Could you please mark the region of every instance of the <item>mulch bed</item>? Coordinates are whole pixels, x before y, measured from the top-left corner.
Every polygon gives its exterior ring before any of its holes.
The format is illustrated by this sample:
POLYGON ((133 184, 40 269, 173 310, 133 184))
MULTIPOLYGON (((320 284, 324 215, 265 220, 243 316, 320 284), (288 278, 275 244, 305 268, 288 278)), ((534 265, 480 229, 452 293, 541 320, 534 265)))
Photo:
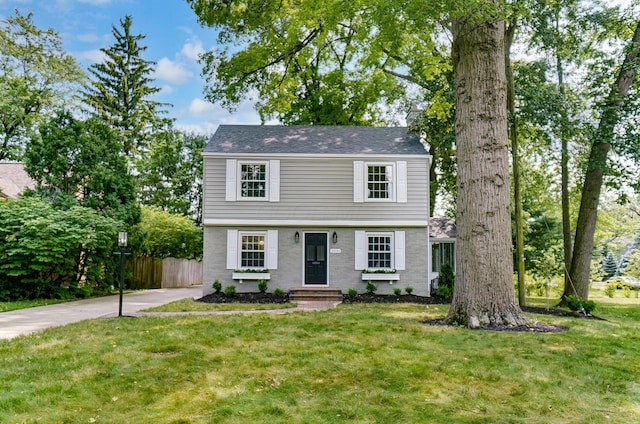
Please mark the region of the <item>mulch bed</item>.
MULTIPOLYGON (((392 294, 386 295, 371 293, 360 293, 352 297, 347 295, 343 295, 343 303, 347 304, 368 303, 404 303, 427 304, 449 304, 451 300, 438 297, 428 297, 405 294, 398 296, 392 294)), ((288 293, 277 295, 270 293, 253 292, 249 293, 237 293, 229 297, 222 292, 206 295, 196 301, 207 303, 274 303, 278 304, 289 303, 289 297, 288 293)), ((530 325, 514 326, 501 325, 476 328, 480 330, 549 333, 566 331, 569 327, 553 325, 533 320, 530 325)), ((561 309, 526 306, 522 308, 524 312, 562 317, 568 317, 603 320, 598 317, 561 309)), ((422 323, 433 325, 449 325, 444 323, 444 319, 422 321, 422 323)))

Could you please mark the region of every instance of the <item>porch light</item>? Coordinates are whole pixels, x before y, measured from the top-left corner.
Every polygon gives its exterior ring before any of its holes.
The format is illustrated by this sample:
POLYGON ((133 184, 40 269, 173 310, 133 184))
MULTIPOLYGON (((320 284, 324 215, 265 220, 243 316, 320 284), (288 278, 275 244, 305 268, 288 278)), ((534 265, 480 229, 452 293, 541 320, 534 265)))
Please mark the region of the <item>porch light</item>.
POLYGON ((298 243, 300 239, 300 235, 299 232, 296 231, 294 237, 295 244, 296 243, 298 243))
POLYGON ((118 233, 118 247, 127 247, 127 243, 128 237, 127 231, 123 230, 118 233))
POLYGON ((338 240, 338 236, 336 232, 334 230, 332 237, 332 241, 335 245, 336 244, 338 240))

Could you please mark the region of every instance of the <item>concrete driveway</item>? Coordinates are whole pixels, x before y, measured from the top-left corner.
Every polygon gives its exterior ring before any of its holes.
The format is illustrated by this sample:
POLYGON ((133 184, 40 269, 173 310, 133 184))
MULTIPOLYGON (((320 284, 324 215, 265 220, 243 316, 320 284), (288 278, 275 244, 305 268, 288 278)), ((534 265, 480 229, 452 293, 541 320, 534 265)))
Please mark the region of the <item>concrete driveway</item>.
MULTIPOLYGON (((24 309, 0 313, 0 339, 10 339, 17 336, 36 332, 51 327, 64 325, 84 320, 105 317, 117 317, 119 307, 119 295, 102 297, 24 309)), ((202 297, 202 286, 195 286, 187 288, 157 289, 149 290, 123 295, 123 315, 132 315, 140 310, 165 304, 177 300, 187 298, 202 297)))

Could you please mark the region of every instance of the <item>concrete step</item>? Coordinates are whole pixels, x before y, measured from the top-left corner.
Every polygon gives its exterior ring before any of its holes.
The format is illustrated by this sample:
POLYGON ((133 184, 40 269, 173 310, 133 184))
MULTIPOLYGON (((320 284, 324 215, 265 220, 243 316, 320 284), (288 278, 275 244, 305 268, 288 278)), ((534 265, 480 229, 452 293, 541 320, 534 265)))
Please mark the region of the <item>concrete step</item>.
POLYGON ((306 288, 291 289, 289 293, 289 298, 291 302, 303 301, 312 302, 341 302, 343 298, 342 293, 340 289, 326 288, 306 288))

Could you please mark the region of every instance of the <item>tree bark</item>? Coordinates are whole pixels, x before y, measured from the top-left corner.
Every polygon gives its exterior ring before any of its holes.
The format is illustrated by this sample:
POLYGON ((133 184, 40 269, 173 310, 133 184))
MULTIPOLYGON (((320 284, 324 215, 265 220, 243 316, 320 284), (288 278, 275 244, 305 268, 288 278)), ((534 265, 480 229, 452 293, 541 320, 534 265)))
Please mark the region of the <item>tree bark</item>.
POLYGON ((524 255, 524 248, 523 215, 521 190, 520 181, 520 170, 519 147, 517 125, 517 117, 515 111, 515 95, 513 69, 510 58, 510 51, 513 41, 517 24, 515 17, 512 22, 510 22, 505 31, 505 63, 507 86, 507 103, 509 130, 509 137, 511 141, 512 161, 514 204, 515 248, 515 252, 518 287, 518 301, 520 306, 526 306, 526 289, 524 255))
POLYGON ((505 64, 504 59, 504 22, 498 19, 488 22, 473 23, 458 19, 453 23, 453 60, 455 73, 456 117, 455 121, 458 171, 457 176, 457 234, 456 279, 452 303, 445 321, 471 327, 494 325, 520 325, 529 322, 516 302, 512 279, 513 267, 509 202, 510 195, 509 178, 509 149, 507 132, 505 64))
POLYGON ((613 140, 615 127, 619 120, 619 115, 630 87, 636 76, 636 70, 640 63, 639 53, 640 49, 640 23, 639 21, 619 73, 606 102, 602 109, 598 128, 594 137, 583 185, 581 203, 576 228, 576 233, 570 272, 571 284, 566 286, 563 295, 563 299, 572 294, 583 299, 588 299, 589 273, 594 241, 594 236, 600 195, 607 164, 607 156, 613 140))

